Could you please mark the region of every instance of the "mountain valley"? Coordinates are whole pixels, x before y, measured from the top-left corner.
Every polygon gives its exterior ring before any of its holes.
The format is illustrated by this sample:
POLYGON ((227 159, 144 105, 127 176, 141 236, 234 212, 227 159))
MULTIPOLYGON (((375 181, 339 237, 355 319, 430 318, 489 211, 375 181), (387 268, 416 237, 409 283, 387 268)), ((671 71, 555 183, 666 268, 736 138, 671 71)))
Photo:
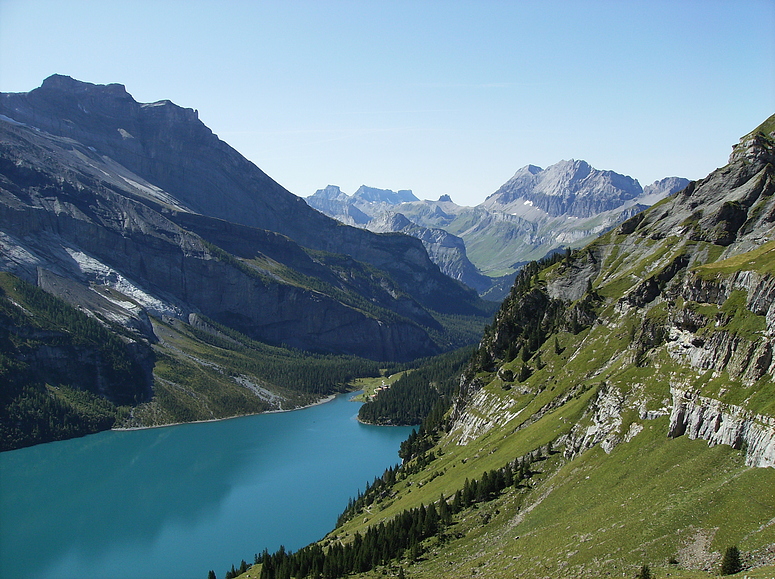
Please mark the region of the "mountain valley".
POLYGON ((671 177, 642 188, 635 179, 570 159, 543 169, 529 164, 477 207, 458 207, 449 196, 422 202, 411 192, 361 187, 352 197, 331 185, 305 200, 292 194, 211 132, 194 111, 166 101, 138 104, 122 84, 96 85, 55 74, 29 93, 0 93, 0 451, 112 429, 139 428, 298 408, 351 389, 356 378, 371 378, 385 385, 358 413, 366 424, 422 424, 400 447, 401 464, 389 468, 348 503, 328 536, 295 552, 255 545, 254 565, 233 566, 226 578, 357 577, 574 579, 597 577, 704 579, 738 572, 751 579, 775 578, 775 114, 739 140, 725 165, 697 182, 671 177))
MULTIPOLYGON (((151 410, 125 410, 132 416, 123 425, 150 425, 221 417, 264 409, 290 408, 343 388, 349 378, 376 373, 379 365, 409 361, 474 342, 493 309, 465 286, 442 274, 428 257, 419 240, 404 235, 380 235, 341 224, 308 207, 214 135, 193 112, 166 101, 138 104, 121 85, 93 85, 55 74, 32 92, 0 94, 0 248, 0 269, 50 293, 92 317, 117 336, 144 367, 150 367, 143 396, 131 404, 150 404, 151 410), (307 376, 295 383, 276 371, 246 370, 245 350, 250 358, 258 351, 309 371, 307 376), (232 394, 224 401, 207 385, 211 379, 232 394), (315 367, 323 364, 338 378, 323 378, 315 367), (214 376, 191 382, 203 369, 214 376)), ((31 345, 14 320, 30 311, 11 299, 6 306, 13 310, 3 322, 5 374, 18 364, 39 363, 37 397, 46 387, 73 386, 55 370, 59 357, 42 344, 31 345)), ((98 380, 88 388, 95 393, 111 388, 98 380)), ((16 392, 4 404, 21 405, 16 392)), ((46 324, 44 332, 63 330, 46 324)))
POLYGON ((643 188, 637 180, 611 171, 599 171, 583 161, 560 161, 545 169, 532 165, 522 168, 506 183, 482 203, 474 207, 458 206, 445 194, 437 201, 421 201, 409 190, 396 192, 363 186, 351 196, 331 185, 306 198, 307 203, 328 215, 348 224, 379 232, 398 231, 421 239, 431 257, 445 273, 474 289, 487 299, 499 302, 506 296, 519 268, 526 263, 565 249, 582 247, 604 232, 688 185, 688 179, 676 177, 665 178, 643 188))
POLYGON ((551 256, 523 268, 460 378, 459 391, 442 417, 436 416, 402 446, 403 465, 373 482, 344 512, 336 528, 319 543, 294 554, 264 553, 244 576, 278 577, 289 576, 349 576, 577 578, 614 576, 700 578, 732 573, 764 579, 775 576, 775 395, 772 334, 775 311, 775 237, 775 115, 736 144, 727 165, 629 219, 580 250, 551 256))

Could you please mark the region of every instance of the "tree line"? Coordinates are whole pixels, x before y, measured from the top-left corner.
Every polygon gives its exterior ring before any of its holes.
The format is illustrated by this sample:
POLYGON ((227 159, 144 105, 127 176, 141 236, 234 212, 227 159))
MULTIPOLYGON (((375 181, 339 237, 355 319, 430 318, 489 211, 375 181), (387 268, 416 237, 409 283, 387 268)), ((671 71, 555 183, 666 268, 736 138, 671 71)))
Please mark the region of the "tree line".
POLYGON ((222 350, 218 355, 224 358, 229 366, 235 370, 245 372, 265 380, 270 384, 291 390, 319 395, 342 391, 347 383, 358 377, 379 377, 381 367, 392 370, 396 365, 347 355, 318 354, 287 347, 275 346, 254 340, 233 329, 200 315, 201 318, 218 331, 220 335, 193 327, 189 329, 198 339, 222 350), (240 356, 230 355, 229 351, 244 355, 240 356))
MULTIPOLYGON (((443 541, 448 539, 447 530, 454 525, 454 516, 475 505, 495 500, 506 489, 523 487, 536 472, 534 465, 545 457, 543 449, 539 449, 508 463, 504 467, 484 472, 479 479, 465 480, 464 486, 449 497, 441 495, 436 502, 403 511, 391 519, 369 527, 363 534, 355 533, 351 541, 344 543, 335 540, 326 549, 318 542, 294 552, 288 551, 283 547, 271 554, 266 550, 255 558, 256 564, 261 564, 261 579, 284 579, 312 577, 318 579, 336 579, 354 573, 361 573, 403 558, 417 560, 424 552, 423 542, 432 537, 437 537, 443 541)), ((408 464, 397 467, 391 467, 352 502, 339 519, 338 527, 383 496, 399 480, 405 477, 408 464)))
POLYGON ((148 376, 129 348, 144 348, 138 344, 128 344, 97 321, 50 294, 8 273, 0 273, 0 412, 0 450, 8 450, 45 442, 70 438, 110 428, 123 411, 120 406, 142 402, 149 393, 148 376), (61 355, 70 361, 79 360, 72 369, 57 359, 61 355))
POLYGON ((595 311, 602 299, 593 288, 589 280, 583 297, 572 304, 550 296, 540 274, 551 267, 569 268, 585 253, 581 251, 568 251, 555 253, 541 260, 528 263, 520 271, 507 297, 503 302, 491 325, 486 327, 481 341, 463 375, 472 380, 477 372, 492 372, 503 362, 511 362, 519 357, 522 363, 517 373, 518 380, 523 381, 528 378, 532 370, 526 362, 531 361, 533 366, 540 367, 542 363, 535 356, 541 346, 558 331, 566 331, 577 334, 592 324, 596 316, 595 311))
POLYGON ((436 414, 443 414, 449 406, 455 391, 458 386, 461 372, 471 355, 472 348, 466 347, 429 359, 415 369, 402 375, 391 387, 378 393, 373 399, 362 406, 359 411, 359 419, 364 422, 383 425, 416 425, 421 423, 435 410, 436 414))

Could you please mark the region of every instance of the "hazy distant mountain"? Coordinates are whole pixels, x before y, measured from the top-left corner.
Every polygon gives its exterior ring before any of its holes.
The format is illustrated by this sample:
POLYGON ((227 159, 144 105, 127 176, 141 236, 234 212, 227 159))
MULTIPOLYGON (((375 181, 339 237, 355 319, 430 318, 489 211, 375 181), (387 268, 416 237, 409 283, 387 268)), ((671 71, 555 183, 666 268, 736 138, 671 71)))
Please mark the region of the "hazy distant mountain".
POLYGON ((492 280, 480 273, 467 257, 464 240, 440 228, 430 228, 421 226, 414 223, 401 213, 384 210, 367 223, 366 228, 375 232, 398 232, 413 236, 421 240, 431 258, 441 269, 447 275, 462 282, 481 293, 487 292, 492 286, 492 280))
POLYGON ((486 292, 492 285, 492 280, 478 271, 468 258, 463 240, 439 227, 427 227, 411 221, 396 209, 412 203, 423 203, 409 190, 395 191, 362 186, 350 197, 336 186, 330 185, 305 199, 308 204, 329 216, 345 223, 380 233, 399 232, 418 238, 422 241, 430 257, 446 275, 462 282, 480 293, 486 292))
POLYGON ((560 162, 545 169, 531 165, 522 168, 506 183, 477 207, 458 206, 445 194, 437 201, 403 201, 393 192, 384 193, 377 201, 364 201, 375 196, 347 195, 332 185, 307 198, 310 205, 343 222, 370 229, 401 231, 422 239, 432 259, 448 274, 462 281, 490 299, 498 300, 504 297, 517 270, 522 264, 567 247, 578 247, 669 195, 685 187, 690 181, 677 177, 665 178, 644 188, 633 178, 610 171, 597 170, 584 161, 569 160, 560 162), (464 247, 457 250, 454 260, 449 254, 434 247, 438 240, 426 232, 440 229, 463 240, 464 247), (408 219, 412 225, 391 219, 397 213, 408 219))
POLYGON ((529 165, 519 170, 514 176, 483 202, 482 206, 518 215, 524 214, 529 219, 535 215, 534 208, 542 211, 551 217, 565 217, 588 218, 622 206, 643 194, 643 190, 637 180, 611 171, 602 171, 595 169, 584 161, 569 160, 557 163, 544 170, 533 165, 529 165))
POLYGON ((363 201, 371 203, 384 203, 394 205, 406 202, 418 201, 419 199, 413 194, 411 190, 400 190, 397 192, 385 189, 379 189, 363 185, 353 194, 353 198, 357 201, 363 201))
POLYGON ((355 225, 365 225, 376 215, 396 205, 407 202, 420 201, 410 190, 401 190, 397 192, 391 190, 374 188, 363 185, 351 196, 341 191, 338 186, 329 185, 306 198, 307 203, 312 207, 344 223, 355 225))

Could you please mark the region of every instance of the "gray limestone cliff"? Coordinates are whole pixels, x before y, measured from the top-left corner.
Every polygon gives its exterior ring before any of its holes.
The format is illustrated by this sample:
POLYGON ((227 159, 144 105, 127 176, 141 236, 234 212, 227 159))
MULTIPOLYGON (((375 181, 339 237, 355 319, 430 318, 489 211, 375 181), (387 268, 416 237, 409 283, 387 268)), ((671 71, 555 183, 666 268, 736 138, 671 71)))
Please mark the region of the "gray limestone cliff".
POLYGON ((3 124, 18 131, 37 129, 39 134, 80 144, 82 150, 72 152, 82 158, 65 162, 86 165, 107 162, 120 177, 155 200, 178 209, 254 228, 277 232, 310 249, 346 255, 387 272, 403 291, 425 305, 449 313, 468 314, 477 312, 478 301, 474 293, 442 274, 428 257, 421 243, 411 237, 381 236, 354 227, 346 227, 312 209, 300 198, 290 193, 218 137, 199 120, 197 112, 166 101, 138 104, 121 84, 96 85, 55 74, 43 82, 42 86, 27 93, 5 93, 0 96, 0 115, 10 120, 3 124))
MULTIPOLYGON (((710 445, 728 445, 744 454, 747 466, 775 467, 775 411, 771 402, 775 379, 775 160, 775 117, 771 117, 734 147, 728 164, 630 219, 585 248, 535 264, 523 272, 484 337, 461 384, 461 394, 453 410, 452 430, 465 445, 497 426, 516 421, 531 397, 545 401, 531 416, 532 421, 571 400, 589 397, 584 410, 563 441, 568 460, 598 446, 607 453, 639 436, 644 429, 659 428, 664 436, 705 440, 710 445), (541 372, 549 356, 563 360, 563 368, 548 376, 541 372), (556 398, 547 397, 547 390, 557 390, 556 398)), ((523 170, 525 181, 541 174, 538 167, 523 170)), ((654 185, 658 190, 677 186, 670 180, 654 185)))

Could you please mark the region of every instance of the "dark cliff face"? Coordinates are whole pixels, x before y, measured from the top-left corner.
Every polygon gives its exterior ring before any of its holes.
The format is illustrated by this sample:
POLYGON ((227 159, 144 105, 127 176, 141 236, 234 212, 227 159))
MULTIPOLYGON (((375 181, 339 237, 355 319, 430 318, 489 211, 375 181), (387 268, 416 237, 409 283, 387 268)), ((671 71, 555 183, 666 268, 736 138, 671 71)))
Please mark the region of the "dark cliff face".
POLYGON ((0 121, 3 138, 0 150, 0 267, 39 285, 50 273, 85 287, 110 287, 126 296, 115 303, 88 299, 89 291, 68 292, 72 302, 118 320, 121 324, 153 340, 147 314, 182 319, 198 312, 259 340, 317 351, 352 354, 380 360, 406 360, 440 351, 427 332, 444 332, 427 308, 450 313, 475 313, 479 306, 475 295, 439 272, 418 240, 402 235, 380 235, 343 226, 308 207, 215 137, 190 111, 166 102, 143 105, 136 103, 120 85, 96 86, 54 76, 39 89, 23 95, 2 95, 1 113, 12 120, 0 121), (298 230, 301 243, 285 234, 298 230))
POLYGON ((279 232, 308 248, 349 255, 388 272, 406 292, 428 307, 451 313, 474 313, 478 308, 476 294, 441 273, 428 257, 420 242, 411 238, 385 237, 342 225, 309 207, 302 199, 290 193, 216 136, 200 121, 195 110, 180 107, 168 101, 146 104, 137 103, 122 85, 93 85, 55 74, 30 93, 3 94, 0 100, 0 114, 58 136, 71 138, 115 161, 167 193, 181 206, 194 212, 253 227, 279 232))

